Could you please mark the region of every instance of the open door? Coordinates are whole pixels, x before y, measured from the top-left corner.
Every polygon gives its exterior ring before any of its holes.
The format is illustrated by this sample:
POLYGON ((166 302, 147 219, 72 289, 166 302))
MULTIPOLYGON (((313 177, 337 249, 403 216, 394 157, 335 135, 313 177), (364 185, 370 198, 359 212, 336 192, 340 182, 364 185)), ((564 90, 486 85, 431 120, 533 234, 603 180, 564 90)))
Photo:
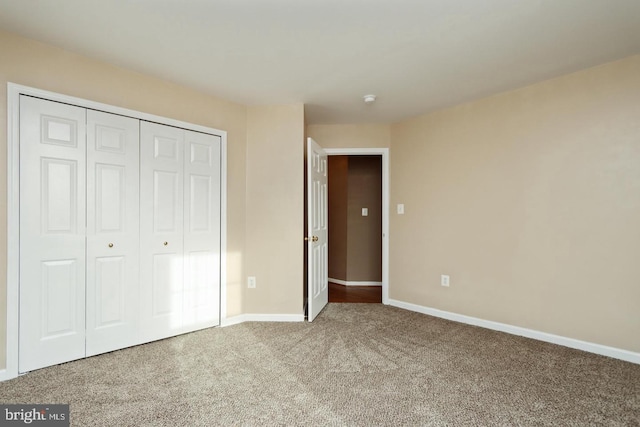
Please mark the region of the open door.
POLYGON ((328 197, 327 193, 328 185, 328 172, 327 155, 322 148, 312 139, 308 137, 307 146, 307 186, 308 202, 307 218, 308 228, 307 232, 308 258, 308 320, 312 322, 328 302, 328 197))

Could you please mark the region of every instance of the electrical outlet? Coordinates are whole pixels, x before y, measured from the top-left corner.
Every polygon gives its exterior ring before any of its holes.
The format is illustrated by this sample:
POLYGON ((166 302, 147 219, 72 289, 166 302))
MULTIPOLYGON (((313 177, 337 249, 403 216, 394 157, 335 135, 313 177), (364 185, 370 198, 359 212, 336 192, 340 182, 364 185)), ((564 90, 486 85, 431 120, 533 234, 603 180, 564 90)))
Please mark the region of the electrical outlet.
POLYGON ((254 276, 249 276, 248 279, 248 288, 256 288, 256 277, 254 276))
POLYGON ((448 287, 449 287, 450 283, 450 276, 448 275, 441 275, 441 286, 448 287))

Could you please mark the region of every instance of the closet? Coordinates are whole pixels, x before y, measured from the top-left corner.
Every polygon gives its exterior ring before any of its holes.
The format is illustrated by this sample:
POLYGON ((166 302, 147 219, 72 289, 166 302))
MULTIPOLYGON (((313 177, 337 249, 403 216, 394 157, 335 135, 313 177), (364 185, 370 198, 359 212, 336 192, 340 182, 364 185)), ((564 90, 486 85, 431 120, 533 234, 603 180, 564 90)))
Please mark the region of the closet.
POLYGON ((221 137, 62 103, 20 95, 20 202, 19 371, 23 372, 219 324, 221 137))

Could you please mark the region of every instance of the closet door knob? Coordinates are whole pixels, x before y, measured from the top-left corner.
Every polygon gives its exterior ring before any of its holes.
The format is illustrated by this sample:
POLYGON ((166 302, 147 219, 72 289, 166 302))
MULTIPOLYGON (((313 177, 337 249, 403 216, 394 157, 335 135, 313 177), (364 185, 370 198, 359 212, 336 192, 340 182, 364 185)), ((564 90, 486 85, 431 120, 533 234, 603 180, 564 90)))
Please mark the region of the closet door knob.
POLYGON ((162 244, 165 246, 169 245, 168 244, 168 242, 166 241, 162 244))
POLYGON ((109 243, 108 246, 110 248, 111 248, 115 245, 113 243, 109 243))

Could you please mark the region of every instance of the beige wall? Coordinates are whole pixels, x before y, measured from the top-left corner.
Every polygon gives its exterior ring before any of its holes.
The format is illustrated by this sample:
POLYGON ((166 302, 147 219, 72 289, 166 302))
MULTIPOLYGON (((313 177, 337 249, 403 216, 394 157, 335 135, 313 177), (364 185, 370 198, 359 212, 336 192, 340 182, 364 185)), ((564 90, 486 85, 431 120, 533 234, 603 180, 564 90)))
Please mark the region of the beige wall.
POLYGON ((391 126, 384 124, 355 124, 351 125, 310 125, 306 127, 307 135, 315 140, 318 144, 324 148, 388 148, 390 145, 390 134, 391 126))
POLYGON ((347 243, 347 281, 362 282, 382 282, 382 169, 381 156, 349 156, 348 167, 347 243), (368 216, 362 216, 362 208, 368 208, 368 216))
MULTIPOLYGON (((50 46, 15 36, 5 32, 0 32, 0 130, 0 190, 0 224, 6 224, 7 171, 6 128, 7 82, 11 82, 118 106, 228 131, 228 235, 227 248, 229 252, 228 266, 228 316, 242 313, 242 298, 244 279, 242 267, 245 238, 245 174, 246 110, 244 106, 224 101, 172 83, 105 64, 50 46)), ((6 225, 1 225, 0 230, 0 369, 5 365, 6 299, 6 252, 7 234, 6 225)))
POLYGON ((633 57, 392 125, 390 257, 390 298, 638 352, 640 348, 640 157, 640 56, 633 57), (451 288, 440 287, 440 274, 451 275, 451 288), (406 215, 395 215, 395 204, 404 202, 406 215))
POLYGON ((304 108, 302 104, 281 106, 265 106, 247 107, 247 168, 246 231, 247 245, 245 270, 246 276, 256 276, 257 288, 247 290, 244 309, 246 313, 303 314, 303 263, 304 235, 303 210, 304 108))
POLYGON ((348 232, 347 223, 348 201, 348 156, 329 156, 328 161, 328 277, 334 279, 347 281, 347 242, 348 232))

